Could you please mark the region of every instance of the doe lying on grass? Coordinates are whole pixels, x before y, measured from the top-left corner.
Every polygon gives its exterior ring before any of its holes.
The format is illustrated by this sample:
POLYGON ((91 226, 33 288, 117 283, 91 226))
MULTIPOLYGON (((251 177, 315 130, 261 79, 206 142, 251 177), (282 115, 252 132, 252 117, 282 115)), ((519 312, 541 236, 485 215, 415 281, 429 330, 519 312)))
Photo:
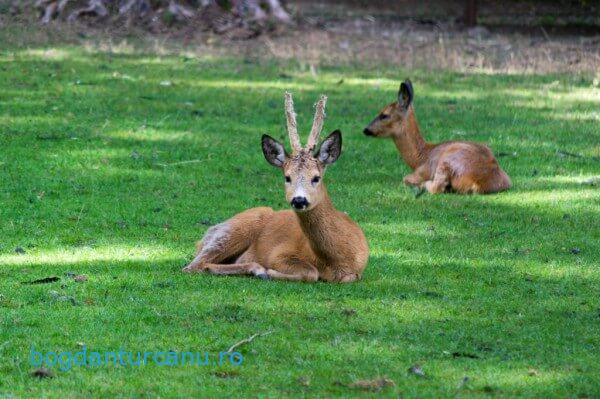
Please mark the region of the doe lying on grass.
POLYGON ((509 177, 500 167, 491 150, 485 145, 473 142, 451 141, 435 144, 427 143, 421 135, 412 105, 413 95, 413 88, 411 83, 408 79, 401 84, 398 96, 398 101, 386 106, 380 113, 364 130, 364 135, 378 137, 392 137, 403 159, 415 171, 404 178, 404 184, 424 189, 433 194, 446 192, 487 194, 506 190, 512 186, 509 177))
POLYGON ((285 101, 288 131, 293 151, 291 155, 286 152, 283 145, 267 135, 262 136, 263 155, 270 164, 281 169, 284 173, 286 198, 294 210, 275 211, 267 207, 249 209, 220 224, 211 227, 199 243, 197 255, 183 272, 205 272, 224 275, 242 274, 274 279, 315 282, 319 279, 330 282, 352 282, 360 278, 367 263, 369 252, 367 241, 360 227, 345 214, 336 210, 328 195, 322 179, 326 166, 335 162, 341 154, 342 139, 339 130, 334 131, 322 143, 319 148, 315 150, 323 124, 326 97, 322 96, 317 105, 312 129, 306 146, 302 147, 299 139, 291 94, 287 93, 285 101))

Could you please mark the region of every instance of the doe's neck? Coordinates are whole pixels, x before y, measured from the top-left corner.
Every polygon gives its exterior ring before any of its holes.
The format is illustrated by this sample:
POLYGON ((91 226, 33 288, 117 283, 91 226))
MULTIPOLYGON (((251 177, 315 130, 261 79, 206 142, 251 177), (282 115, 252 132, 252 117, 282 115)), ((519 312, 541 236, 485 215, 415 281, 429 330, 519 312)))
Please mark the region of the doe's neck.
POLYGON ((432 146, 426 142, 421 134, 413 108, 410 107, 403 121, 393 133, 392 137, 399 152, 404 160, 412 169, 416 168, 427 160, 430 150, 432 146))

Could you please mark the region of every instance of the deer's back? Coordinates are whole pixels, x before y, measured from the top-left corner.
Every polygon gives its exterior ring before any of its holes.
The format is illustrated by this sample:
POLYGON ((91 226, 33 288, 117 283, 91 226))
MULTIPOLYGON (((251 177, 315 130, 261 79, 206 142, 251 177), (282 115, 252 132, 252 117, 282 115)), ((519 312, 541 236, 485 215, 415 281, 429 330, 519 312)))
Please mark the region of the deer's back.
POLYGON ((508 189, 511 185, 510 178, 500 167, 490 148, 483 144, 463 141, 451 141, 436 145, 432 148, 428 161, 432 177, 439 165, 450 168, 450 174, 452 189, 457 192, 491 193, 508 189))
POLYGON ((472 142, 454 141, 437 144, 432 149, 428 161, 430 167, 433 173, 441 161, 449 165, 455 174, 459 175, 467 173, 473 173, 489 171, 498 167, 497 162, 491 150, 485 145, 472 142))

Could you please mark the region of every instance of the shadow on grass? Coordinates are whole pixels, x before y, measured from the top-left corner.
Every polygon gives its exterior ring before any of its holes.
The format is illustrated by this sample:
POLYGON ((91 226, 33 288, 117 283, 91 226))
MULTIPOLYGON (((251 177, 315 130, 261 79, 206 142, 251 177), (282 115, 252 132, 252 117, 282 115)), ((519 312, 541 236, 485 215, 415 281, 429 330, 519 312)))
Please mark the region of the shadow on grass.
POLYGON ((68 264, 42 263, 3 267, 1 289, 12 294, 1 299, 4 321, 17 318, 21 320, 12 331, 14 340, 26 339, 28 328, 40 328, 47 324, 39 316, 40 310, 60 320, 60 325, 50 324, 46 331, 47 336, 33 339, 41 347, 62 329, 102 347, 125 342, 141 346, 148 337, 156 341, 168 327, 170 341, 189 344, 189 333, 212 329, 213 333, 195 337, 195 342, 208 346, 205 350, 220 350, 240 332, 268 330, 290 331, 299 341, 292 343, 277 337, 275 346, 288 344, 292 348, 310 347, 316 353, 335 351, 335 345, 345 349, 342 357, 351 363, 378 356, 378 339, 388 348, 401 343, 418 359, 445 361, 453 360, 462 364, 473 362, 505 362, 507 370, 525 365, 552 364, 552 369, 561 370, 564 365, 583 364, 593 356, 597 311, 591 298, 599 281, 579 276, 555 277, 535 273, 527 274, 498 260, 484 267, 474 266, 469 262, 446 262, 437 266, 415 261, 412 265, 396 264, 396 256, 374 256, 363 281, 351 285, 312 284, 266 281, 250 278, 184 274, 179 272, 183 262, 179 259, 157 261, 89 261, 68 264), (21 285, 25 282, 50 274, 62 277, 60 282, 41 285, 21 285), (67 273, 86 274, 90 279, 84 283, 76 283, 67 273), (367 345, 358 354, 352 342, 367 345), (142 329, 146 333, 132 337, 129 331, 142 329), (111 320, 110 325, 98 325, 98 320, 111 320), (216 331, 223 331, 223 337, 215 336, 216 331), (62 301, 63 296, 74 301, 62 301))
MULTIPOLYGON (((84 342, 90 350, 203 350, 214 352, 225 350, 234 342, 260 331, 274 332, 240 349, 248 362, 228 390, 251 386, 256 377, 264 376, 258 365, 274 369, 285 367, 289 376, 270 388, 285 393, 301 375, 313 375, 312 390, 335 393, 349 392, 345 385, 359 378, 372 378, 373 370, 384 372, 396 381, 399 390, 437 387, 451 393, 457 388, 447 380, 454 378, 458 384, 465 374, 471 378, 465 389, 469 393, 562 392, 590 394, 594 391, 593 369, 597 311, 592 298, 597 281, 578 276, 556 277, 526 273, 497 259, 484 266, 473 265, 469 260, 432 265, 425 262, 397 263, 397 256, 375 255, 362 282, 347 285, 288 283, 247 278, 180 274, 183 259, 177 258, 149 261, 119 259, 68 263, 44 262, 3 266, 0 291, 12 294, 0 297, 1 323, 10 323, 11 352, 22 358, 6 371, 17 376, 30 368, 27 359, 28 348, 62 351, 79 349, 75 342, 84 342), (415 362, 423 363, 428 377, 422 381, 406 373, 406 369, 415 362), (60 282, 42 285, 20 284, 50 274, 62 277, 60 282), (88 282, 76 283, 67 273, 87 274, 88 282), (327 365, 328 369, 314 375, 315 364, 327 365), (31 336, 31 330, 42 329, 44 334, 31 336)), ((90 373, 103 378, 136 377, 132 368, 82 369, 60 374, 58 385, 90 373)), ((164 376, 177 381, 192 373, 207 387, 218 385, 211 368, 192 369, 174 368, 164 376)), ((144 370, 157 378, 162 371, 144 370)), ((0 336, 7 340, 6 330, 0 336)))

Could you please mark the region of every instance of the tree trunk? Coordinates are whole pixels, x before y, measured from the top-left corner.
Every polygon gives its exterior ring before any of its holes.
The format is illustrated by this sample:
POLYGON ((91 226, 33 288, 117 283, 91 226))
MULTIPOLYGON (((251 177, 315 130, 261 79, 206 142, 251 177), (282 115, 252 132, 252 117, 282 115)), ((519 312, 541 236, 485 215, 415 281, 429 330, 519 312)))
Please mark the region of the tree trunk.
POLYGON ((477 0, 465 0, 465 5, 463 19, 463 23, 468 27, 472 27, 477 25, 477 0))

